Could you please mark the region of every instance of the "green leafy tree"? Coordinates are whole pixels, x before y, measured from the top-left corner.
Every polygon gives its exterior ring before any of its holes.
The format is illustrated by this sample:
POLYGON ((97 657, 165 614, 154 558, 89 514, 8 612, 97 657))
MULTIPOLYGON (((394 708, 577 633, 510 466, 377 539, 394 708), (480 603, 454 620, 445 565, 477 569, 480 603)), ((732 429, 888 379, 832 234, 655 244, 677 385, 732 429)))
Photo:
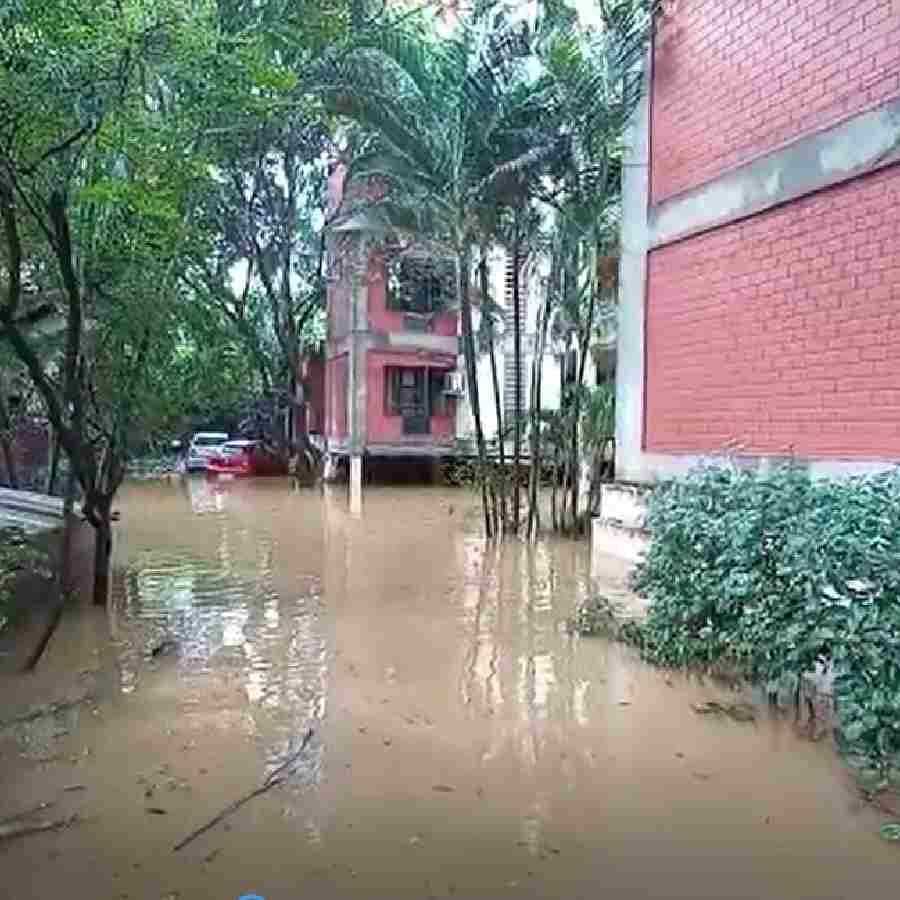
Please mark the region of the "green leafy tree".
POLYGON ((113 501, 136 441, 171 414, 160 408, 165 374, 178 343, 179 279, 186 249, 196 242, 195 198, 209 168, 199 139, 210 126, 211 92, 220 86, 196 75, 205 61, 213 71, 226 69, 222 57, 252 83, 252 71, 238 67, 247 51, 222 48, 213 6, 184 0, 100 2, 87 7, 67 0, 52 0, 46 4, 8 7, 0 37, 0 190, 5 290, 0 311, 0 335, 28 372, 83 495, 83 513, 96 531, 95 600, 105 602, 108 585, 113 501), (58 322, 63 345, 58 360, 42 357, 39 335, 30 326, 39 313, 58 322))
MULTIPOLYGON (((221 10, 222 30, 254 41, 259 84, 249 96, 236 95, 227 114, 231 124, 208 135, 206 143, 214 159, 202 206, 209 242, 198 245, 185 278, 198 299, 230 335, 238 340, 253 365, 260 394, 253 407, 252 421, 279 451, 286 455, 298 449, 309 458, 313 450, 306 433, 304 362, 320 340, 325 298, 325 160, 332 150, 333 117, 326 112, 313 86, 318 65, 326 55, 344 52, 354 16, 353 4, 336 0, 330 4, 266 0, 262 3, 229 5, 221 10), (285 414, 289 414, 293 428, 284 431, 285 414)), ((367 10, 356 9, 360 29, 374 24, 367 10)))

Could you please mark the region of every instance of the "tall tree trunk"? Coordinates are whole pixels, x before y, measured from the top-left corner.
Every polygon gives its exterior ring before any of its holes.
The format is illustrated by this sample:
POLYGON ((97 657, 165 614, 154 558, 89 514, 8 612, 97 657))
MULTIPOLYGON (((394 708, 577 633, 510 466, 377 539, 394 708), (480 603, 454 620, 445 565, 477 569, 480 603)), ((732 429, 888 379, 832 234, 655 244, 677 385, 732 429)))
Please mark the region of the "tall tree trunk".
MULTIPOLYGON (((581 324, 578 335, 580 356, 573 405, 573 428, 570 460, 571 474, 571 505, 573 530, 579 531, 578 513, 579 509, 578 496, 580 488, 581 464, 579 449, 581 401, 581 393, 588 354, 596 303, 596 290, 595 277, 592 273, 589 294, 588 309, 586 319, 581 324)), ((593 271, 596 272, 596 263, 592 258, 591 263, 593 271)))
MULTIPOLYGON (((506 484, 507 476, 505 456, 503 416, 501 394, 496 357, 493 322, 491 317, 489 329, 489 354, 496 419, 500 470, 499 489, 499 497, 500 505, 499 518, 505 526, 507 519, 506 484)), ((489 297, 488 258, 486 246, 482 243, 479 271, 483 309, 489 297)))
POLYGON ((551 506, 551 526, 554 531, 559 530, 560 524, 557 506, 557 496, 560 473, 557 454, 554 450, 552 473, 551 506))
POLYGON ((480 484, 485 531, 488 538, 493 537, 492 519, 488 496, 488 461, 481 417, 478 387, 471 304, 469 293, 470 261, 470 251, 463 239, 457 241, 456 281, 457 299, 461 314, 463 349, 466 368, 468 394, 474 422, 479 468, 478 479, 480 484))
POLYGON ((520 210, 517 206, 515 213, 515 221, 513 243, 513 269, 512 276, 514 364, 516 379, 514 397, 515 416, 514 421, 513 475, 513 515, 514 527, 518 531, 520 524, 520 476, 522 399, 521 342, 520 254, 520 210))
POLYGON ((497 432, 500 474, 499 479, 499 517, 505 527, 507 520, 507 498, 506 494, 507 476, 505 455, 503 421, 502 416, 502 406, 494 339, 491 335, 489 347, 489 353, 495 409, 495 413, 497 417, 497 432))
POLYGON ((12 443, 12 425, 7 406, 5 397, 0 390, 0 449, 3 455, 4 464, 7 474, 7 480, 11 489, 18 489, 19 483, 17 468, 12 443))
POLYGON ((12 444, 5 432, 0 437, 0 448, 2 452, 9 485, 12 489, 18 489, 19 485, 17 469, 12 444))
POLYGON ((67 474, 65 492, 63 503, 63 513, 64 525, 60 565, 58 590, 61 600, 66 598, 72 591, 72 574, 73 568, 72 549, 74 541, 74 532, 77 522, 74 512, 74 506, 77 484, 74 468, 70 465, 67 474))
POLYGON ((106 606, 109 597, 112 545, 111 500, 104 497, 101 502, 95 506, 96 520, 93 524, 95 531, 94 573, 93 590, 93 601, 95 605, 106 606))
POLYGON ((552 300, 558 277, 558 258, 555 253, 551 261, 551 270, 546 293, 539 315, 535 353, 533 362, 531 424, 531 466, 529 488, 528 536, 534 538, 540 528, 539 489, 543 465, 540 427, 541 421, 543 359, 552 308, 552 300))
POLYGON ((49 496, 53 495, 56 487, 56 483, 58 476, 60 453, 60 444, 55 430, 51 426, 49 441, 49 454, 47 476, 45 483, 45 493, 49 496))

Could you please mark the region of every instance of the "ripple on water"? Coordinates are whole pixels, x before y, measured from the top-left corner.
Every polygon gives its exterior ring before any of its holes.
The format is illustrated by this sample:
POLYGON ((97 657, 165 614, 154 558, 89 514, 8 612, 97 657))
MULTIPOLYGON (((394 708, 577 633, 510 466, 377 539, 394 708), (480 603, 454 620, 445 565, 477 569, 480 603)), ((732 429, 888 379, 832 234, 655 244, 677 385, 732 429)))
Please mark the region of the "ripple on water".
POLYGON ((300 590, 288 596, 276 589, 271 568, 265 564, 269 554, 263 554, 255 571, 225 571, 219 562, 188 556, 147 552, 133 559, 124 573, 122 596, 118 597, 118 625, 125 638, 120 656, 121 688, 127 694, 137 689, 142 673, 169 666, 182 678, 196 680, 212 674, 236 677, 248 702, 271 710, 277 719, 301 709, 310 717, 321 718, 325 708, 324 671, 326 644, 320 632, 321 586, 319 578, 305 575, 293 587, 300 590), (153 651, 165 641, 175 645, 174 660, 154 658, 153 651))

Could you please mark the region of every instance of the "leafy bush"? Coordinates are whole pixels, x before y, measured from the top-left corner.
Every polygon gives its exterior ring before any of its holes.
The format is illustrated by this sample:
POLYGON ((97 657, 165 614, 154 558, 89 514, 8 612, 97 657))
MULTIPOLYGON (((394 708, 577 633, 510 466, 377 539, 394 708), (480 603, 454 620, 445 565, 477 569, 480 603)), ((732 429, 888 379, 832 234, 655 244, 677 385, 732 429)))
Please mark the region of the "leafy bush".
POLYGON ((883 773, 896 767, 900 751, 900 472, 840 480, 812 479, 798 466, 786 465, 761 475, 732 466, 704 467, 657 489, 651 496, 648 521, 654 539, 645 560, 636 571, 634 587, 652 601, 650 613, 638 636, 644 653, 652 660, 669 665, 726 663, 738 666, 752 678, 773 684, 788 676, 799 677, 820 662, 833 664, 835 675, 834 695, 839 738, 855 764, 883 773))
POLYGON ((19 578, 30 572, 46 578, 50 576, 47 566, 47 558, 45 553, 29 544, 25 532, 17 527, 0 532, 0 631, 6 626, 9 620, 13 589, 19 578))

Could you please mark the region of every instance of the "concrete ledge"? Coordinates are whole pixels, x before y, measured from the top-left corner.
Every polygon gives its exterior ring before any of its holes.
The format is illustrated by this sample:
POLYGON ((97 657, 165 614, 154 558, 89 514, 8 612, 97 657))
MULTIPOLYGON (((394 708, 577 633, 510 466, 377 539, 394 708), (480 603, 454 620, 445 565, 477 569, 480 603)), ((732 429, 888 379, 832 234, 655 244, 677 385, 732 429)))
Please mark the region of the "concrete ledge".
MULTIPOLYGON (((0 675, 20 672, 36 658, 56 623, 60 611, 58 585, 55 579, 46 579, 35 573, 25 572, 14 582, 9 625, 0 632, 0 675)), ((44 495, 0 489, 0 542, 4 539, 3 530, 15 527, 25 530, 29 545, 45 554, 47 568, 52 573, 58 573, 62 558, 64 523, 61 500, 44 495)), ((93 531, 86 522, 76 519, 71 548, 73 591, 77 596, 89 596, 93 556, 93 531)))
POLYGON ((383 344, 379 343, 370 349, 385 348, 404 350, 419 350, 446 354, 455 358, 460 352, 460 341, 458 337, 415 332, 392 332, 386 335, 387 341, 383 344))
POLYGON ((592 571, 595 558, 610 557, 636 564, 642 559, 650 543, 649 532, 639 529, 626 527, 594 518, 592 522, 591 538, 592 548, 592 571))
POLYGON ((896 98, 879 107, 851 117, 835 125, 805 136, 714 178, 706 183, 662 202, 650 211, 650 246, 656 248, 718 226, 724 225, 900 161, 900 98, 896 98))
POLYGON ((0 529, 8 527, 20 527, 29 533, 53 529, 61 526, 63 521, 63 500, 37 493, 0 488, 0 529))
POLYGON ((633 529, 644 529, 646 524, 646 496, 649 490, 646 486, 630 484, 613 483, 601 486, 600 517, 604 523, 611 523, 633 529))
POLYGON ((833 459, 793 457, 782 455, 743 456, 706 454, 670 453, 651 451, 642 451, 627 460, 617 460, 617 477, 646 484, 650 484, 686 475, 697 466, 735 464, 763 472, 778 464, 782 464, 789 460, 804 467, 814 477, 847 477, 873 474, 896 468, 900 461, 885 459, 833 459))

